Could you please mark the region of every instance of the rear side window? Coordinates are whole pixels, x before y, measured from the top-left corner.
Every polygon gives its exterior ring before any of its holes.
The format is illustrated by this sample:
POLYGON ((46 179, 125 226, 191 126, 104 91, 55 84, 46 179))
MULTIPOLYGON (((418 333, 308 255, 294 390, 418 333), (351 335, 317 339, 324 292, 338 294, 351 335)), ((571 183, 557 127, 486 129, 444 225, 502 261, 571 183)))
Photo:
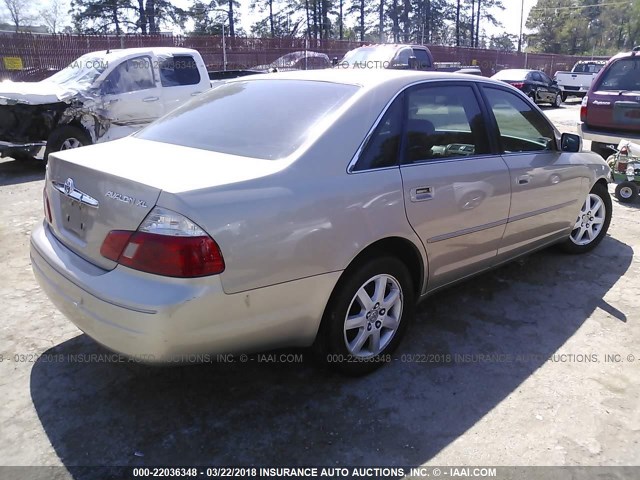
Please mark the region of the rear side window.
POLYGON ((141 131, 135 136, 145 139, 235 155, 264 159, 279 159, 290 155, 304 143, 313 133, 314 127, 337 109, 358 90, 358 86, 324 82, 296 80, 244 80, 230 82, 197 97, 141 131))
POLYGON ((163 61, 160 65, 160 73, 161 83, 163 87, 190 85, 194 85, 200 83, 200 74, 195 61, 193 57, 189 55, 176 55, 163 61))
POLYGON ((464 157, 490 153, 490 148, 484 120, 472 86, 420 86, 412 89, 407 93, 407 105, 405 135, 405 162, 411 163, 451 157, 464 157))
POLYGON ((388 167, 394 166, 398 164, 398 153, 402 129, 403 107, 403 97, 401 94, 387 110, 380 122, 370 137, 357 162, 354 171, 358 171, 388 167))
POLYGON ((514 93, 499 89, 488 87, 483 87, 498 126, 503 150, 507 153, 535 151, 553 150, 555 134, 553 129, 543 116, 524 100, 514 93))
POLYGON ((631 57, 617 60, 610 65, 603 75, 600 81, 599 90, 605 90, 624 91, 629 90, 633 91, 640 90, 640 58, 631 57))

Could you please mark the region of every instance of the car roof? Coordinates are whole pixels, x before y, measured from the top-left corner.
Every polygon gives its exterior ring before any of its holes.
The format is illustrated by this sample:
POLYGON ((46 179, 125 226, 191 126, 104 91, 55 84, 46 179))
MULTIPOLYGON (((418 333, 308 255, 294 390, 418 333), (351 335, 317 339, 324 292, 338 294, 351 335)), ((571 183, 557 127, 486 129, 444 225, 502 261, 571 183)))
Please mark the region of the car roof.
POLYGON ((98 51, 94 51, 85 55, 101 55, 115 60, 130 55, 143 54, 152 52, 157 55, 170 55, 183 53, 184 54, 191 54, 196 53, 196 50, 180 47, 140 47, 136 48, 116 49, 98 51))
POLYGON ((337 68, 289 71, 233 79, 229 81, 252 81, 275 80, 280 79, 314 81, 356 85, 367 88, 372 88, 388 82, 395 82, 406 85, 423 80, 451 80, 474 81, 487 81, 491 83, 497 82, 481 77, 463 74, 444 72, 437 72, 410 70, 378 69, 364 69, 351 68, 347 69, 337 68))

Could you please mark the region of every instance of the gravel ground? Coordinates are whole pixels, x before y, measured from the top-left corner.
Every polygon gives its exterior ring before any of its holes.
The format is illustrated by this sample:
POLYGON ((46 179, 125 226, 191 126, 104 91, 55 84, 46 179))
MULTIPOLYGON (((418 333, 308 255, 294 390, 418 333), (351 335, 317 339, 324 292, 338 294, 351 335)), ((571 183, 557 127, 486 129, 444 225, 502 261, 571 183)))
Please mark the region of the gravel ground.
MULTIPOLYGON (((640 202, 630 206, 615 201, 610 233, 597 250, 585 256, 566 256, 551 248, 437 294, 419 307, 418 317, 392 364, 365 378, 343 378, 306 362, 270 363, 253 355, 248 362, 165 368, 101 361, 107 353, 79 331, 56 310, 34 282, 28 251, 30 230, 42 217, 43 168, 39 164, 0 160, 0 246, 3 270, 0 286, 4 314, 0 338, 0 465, 64 466, 56 474, 90 479, 97 475, 74 467, 92 465, 263 465, 268 464, 305 465, 634 465, 640 458, 640 296, 640 265, 637 251, 640 234, 640 202)), ((575 102, 558 110, 544 109, 562 130, 569 131, 575 123, 578 107, 575 102)))

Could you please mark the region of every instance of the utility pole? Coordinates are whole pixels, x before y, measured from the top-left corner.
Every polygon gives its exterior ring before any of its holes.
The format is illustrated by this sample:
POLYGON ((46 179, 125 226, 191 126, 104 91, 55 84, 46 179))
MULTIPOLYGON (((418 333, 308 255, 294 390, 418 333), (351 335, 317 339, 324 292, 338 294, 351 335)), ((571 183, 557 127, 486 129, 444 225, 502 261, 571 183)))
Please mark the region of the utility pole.
POLYGON ((520 30, 518 40, 518 53, 522 53, 522 48, 523 28, 523 22, 524 4, 524 0, 522 0, 521 3, 521 13, 520 26, 520 30))

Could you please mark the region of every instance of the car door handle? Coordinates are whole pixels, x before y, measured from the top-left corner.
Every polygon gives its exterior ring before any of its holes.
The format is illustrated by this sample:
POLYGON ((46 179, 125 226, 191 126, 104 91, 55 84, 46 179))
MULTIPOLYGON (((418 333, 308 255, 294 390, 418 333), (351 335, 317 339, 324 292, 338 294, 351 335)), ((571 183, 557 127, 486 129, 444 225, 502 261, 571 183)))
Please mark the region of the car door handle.
POLYGON ((411 189, 410 193, 411 201, 414 202, 419 202, 433 199, 433 189, 429 185, 425 187, 419 187, 411 189))
POLYGON ((195 91, 197 92, 193 92, 192 91, 191 96, 196 96, 202 93, 201 91, 195 91))
POLYGON ((160 97, 154 96, 151 97, 147 97, 143 99, 143 102, 151 102, 158 101, 160 97))
POLYGON ((525 185, 530 183, 531 177, 530 175, 522 175, 517 178, 517 181, 518 185, 525 185))

